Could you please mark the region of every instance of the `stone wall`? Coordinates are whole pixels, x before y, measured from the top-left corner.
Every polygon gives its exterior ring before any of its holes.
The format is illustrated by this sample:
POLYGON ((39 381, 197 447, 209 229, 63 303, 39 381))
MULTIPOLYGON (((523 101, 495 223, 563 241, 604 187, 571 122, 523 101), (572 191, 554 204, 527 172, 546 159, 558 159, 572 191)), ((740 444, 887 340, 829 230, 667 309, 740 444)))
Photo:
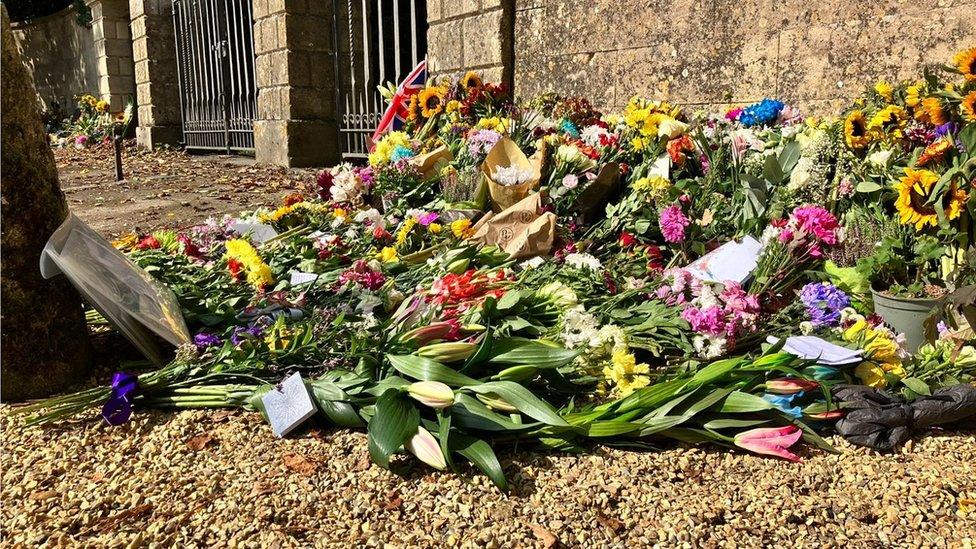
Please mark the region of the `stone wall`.
POLYGON ((620 108, 635 93, 685 104, 709 106, 752 102, 768 96, 783 98, 813 112, 829 112, 880 78, 896 80, 918 77, 922 63, 948 63, 955 51, 976 45, 976 3, 972 0, 697 0, 597 0, 589 2, 562 0, 515 0, 515 90, 523 98, 547 91, 586 96, 601 108, 620 108))
POLYGON ((505 83, 511 86, 513 81, 513 53, 515 0, 427 0, 428 26, 428 62, 433 76, 459 73, 466 70, 477 70, 486 80, 505 83))
POLYGON ((140 146, 151 148, 161 145, 178 145, 182 138, 182 117, 180 109, 180 97, 172 0, 129 0, 129 11, 131 19, 132 49, 134 61, 138 114, 137 140, 140 146))
POLYGON ((74 108, 74 96, 86 92, 97 94, 99 89, 99 74, 98 57, 95 50, 93 29, 76 24, 76 13, 74 9, 67 9, 58 13, 25 23, 14 24, 13 31, 20 53, 33 77, 39 98, 46 109, 51 109, 56 102, 69 112, 74 108))

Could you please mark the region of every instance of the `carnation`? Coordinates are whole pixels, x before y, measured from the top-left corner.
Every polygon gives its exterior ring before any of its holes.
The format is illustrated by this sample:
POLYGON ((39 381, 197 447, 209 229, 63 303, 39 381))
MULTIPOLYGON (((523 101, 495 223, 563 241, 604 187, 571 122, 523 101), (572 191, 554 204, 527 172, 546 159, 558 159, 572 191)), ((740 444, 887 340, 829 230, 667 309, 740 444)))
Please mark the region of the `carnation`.
POLYGON ((570 253, 565 256, 565 261, 567 265, 582 269, 589 269, 595 271, 600 271, 602 268, 602 263, 595 257, 589 254, 583 253, 570 253))

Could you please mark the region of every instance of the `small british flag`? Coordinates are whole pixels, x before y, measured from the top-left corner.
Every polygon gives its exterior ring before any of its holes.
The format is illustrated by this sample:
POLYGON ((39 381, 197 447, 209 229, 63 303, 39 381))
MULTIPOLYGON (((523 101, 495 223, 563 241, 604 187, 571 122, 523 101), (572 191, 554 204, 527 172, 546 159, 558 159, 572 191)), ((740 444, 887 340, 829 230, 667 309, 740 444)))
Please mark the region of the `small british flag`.
POLYGON ((411 96, 419 92, 425 85, 427 78, 427 69, 426 60, 422 60, 407 76, 398 87, 369 142, 369 150, 372 151, 380 137, 388 131, 398 131, 404 126, 408 113, 408 104, 411 96))

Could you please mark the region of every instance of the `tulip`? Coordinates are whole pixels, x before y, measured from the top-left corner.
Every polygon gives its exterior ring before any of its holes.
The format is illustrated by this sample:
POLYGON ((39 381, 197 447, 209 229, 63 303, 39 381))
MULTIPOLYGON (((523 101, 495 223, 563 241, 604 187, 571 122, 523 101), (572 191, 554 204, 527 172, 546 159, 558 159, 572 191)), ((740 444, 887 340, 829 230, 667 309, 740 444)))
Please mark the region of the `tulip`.
POLYGON ((793 424, 784 427, 762 428, 756 428, 740 433, 734 437, 733 443, 739 447, 759 454, 772 455, 796 462, 800 461, 800 457, 790 452, 788 448, 797 442, 802 436, 801 430, 793 424))
POLYGON ((765 385, 767 393, 780 394, 792 394, 814 390, 819 387, 819 382, 797 378, 782 378, 780 379, 768 380, 765 385))
POLYGON ((449 342, 447 343, 439 343, 427 345, 419 349, 417 353, 420 356, 438 361, 444 363, 465 360, 475 353, 478 347, 475 343, 455 342, 449 342))
POLYGON ((446 408, 452 405, 454 401, 454 394, 451 388, 444 383, 433 381, 420 381, 409 385, 406 389, 410 397, 429 407, 439 409, 446 408))
POLYGON ((478 393, 475 397, 491 409, 511 413, 518 412, 518 409, 510 404, 494 393, 478 393))
POLYGON ((446 460, 441 451, 438 441, 424 427, 418 427, 418 432, 405 444, 405 448, 423 462, 432 467, 439 470, 443 470, 447 468, 446 460))

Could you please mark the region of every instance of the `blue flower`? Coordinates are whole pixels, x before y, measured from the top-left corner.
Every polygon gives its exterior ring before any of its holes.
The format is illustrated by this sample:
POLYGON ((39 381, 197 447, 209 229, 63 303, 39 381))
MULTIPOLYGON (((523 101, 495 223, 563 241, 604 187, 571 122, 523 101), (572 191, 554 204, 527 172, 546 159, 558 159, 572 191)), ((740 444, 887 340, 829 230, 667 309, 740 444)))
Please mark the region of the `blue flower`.
POLYGON ((580 138, 580 132, 576 125, 572 121, 568 120, 564 120, 561 125, 563 132, 576 139, 580 138))
POLYGON ((785 105, 783 102, 776 100, 767 98, 755 104, 743 108, 738 119, 745 127, 768 125, 775 122, 785 105))
POLYGON ((202 351, 210 347, 218 346, 222 344, 222 340, 217 335, 206 332, 200 332, 194 336, 194 343, 199 350, 202 351))
POLYGON ((406 147, 402 145, 397 145, 391 153, 390 162, 395 163, 400 160, 412 158, 414 155, 413 151, 406 147))
POLYGON ((256 325, 249 327, 235 327, 234 331, 231 336, 231 340, 234 345, 238 346, 245 341, 259 338, 263 334, 263 329, 260 325, 256 325))
POLYGON ((841 311, 845 308, 850 306, 851 302, 850 296, 832 284, 825 282, 819 283, 809 283, 802 288, 800 298, 812 323, 816 327, 834 327, 839 326, 841 318, 841 311))
POLYGON ((785 413, 797 418, 801 418, 803 414, 802 409, 799 405, 791 406, 794 399, 800 398, 805 394, 801 392, 787 395, 765 394, 761 398, 774 405, 778 409, 785 413))

